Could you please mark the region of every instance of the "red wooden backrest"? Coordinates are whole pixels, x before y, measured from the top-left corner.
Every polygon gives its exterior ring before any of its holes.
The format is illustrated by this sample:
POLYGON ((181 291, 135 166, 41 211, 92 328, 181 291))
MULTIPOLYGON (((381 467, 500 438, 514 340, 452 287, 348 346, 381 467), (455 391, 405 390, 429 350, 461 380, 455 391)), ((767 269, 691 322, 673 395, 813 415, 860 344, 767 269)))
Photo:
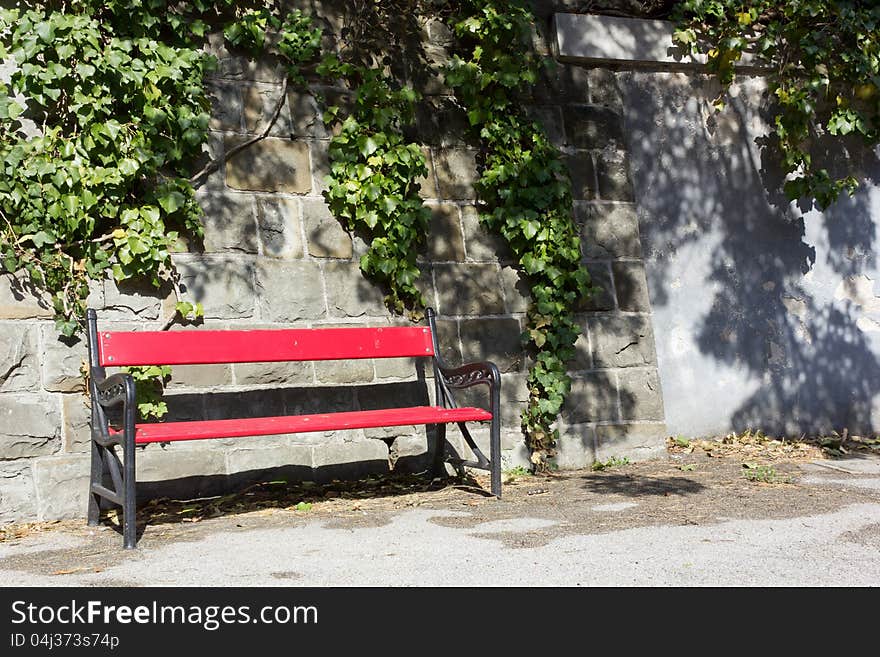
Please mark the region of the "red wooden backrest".
POLYGON ((346 327, 340 328, 305 329, 145 331, 135 332, 98 331, 99 362, 103 366, 170 365, 351 359, 431 356, 434 352, 430 329, 424 327, 346 327))

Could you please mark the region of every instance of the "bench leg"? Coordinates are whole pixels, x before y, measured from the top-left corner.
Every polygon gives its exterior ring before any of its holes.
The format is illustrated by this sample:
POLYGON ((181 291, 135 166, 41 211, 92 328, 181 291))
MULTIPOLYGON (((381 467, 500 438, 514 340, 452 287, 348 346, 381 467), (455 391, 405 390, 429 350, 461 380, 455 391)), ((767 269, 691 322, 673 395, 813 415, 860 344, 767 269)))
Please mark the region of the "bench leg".
POLYGON ((137 540, 136 533, 136 496, 135 473, 135 451, 133 431, 126 438, 123 445, 124 468, 123 475, 123 541, 125 549, 135 549, 137 540))
POLYGON ((501 499, 501 452, 500 429, 500 421, 499 414, 496 410, 491 423, 490 434, 490 453, 491 493, 497 498, 501 499))
POLYGON ((103 460, 100 453, 101 448, 93 439, 91 442, 91 469, 88 498, 87 523, 90 527, 99 525, 100 511, 100 496, 94 490, 94 485, 101 485, 103 477, 103 460))
POLYGON ((445 463, 446 465, 446 424, 433 425, 436 432, 436 449, 433 462, 433 477, 444 477, 446 474, 445 463))

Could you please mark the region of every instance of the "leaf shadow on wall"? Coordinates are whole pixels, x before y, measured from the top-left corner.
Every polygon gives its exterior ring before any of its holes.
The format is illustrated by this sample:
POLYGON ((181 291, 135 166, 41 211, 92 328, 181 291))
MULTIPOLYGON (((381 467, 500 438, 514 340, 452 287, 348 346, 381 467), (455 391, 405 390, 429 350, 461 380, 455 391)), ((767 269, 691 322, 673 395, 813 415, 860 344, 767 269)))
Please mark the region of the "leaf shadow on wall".
MULTIPOLYGON (((767 141, 750 142, 758 124, 768 121, 745 102, 746 93, 732 98, 722 115, 702 111, 717 90, 706 77, 663 74, 626 76, 628 119, 643 242, 648 268, 651 297, 655 311, 666 306, 684 314, 706 301, 702 314, 682 317, 691 347, 719 363, 715 372, 694 372, 694 382, 711 389, 719 372, 736 378, 731 390, 743 396, 729 416, 716 418, 718 425, 738 430, 753 428, 789 435, 813 435, 847 427, 850 431, 871 432, 880 423, 875 406, 880 384, 880 335, 864 331, 864 308, 851 298, 840 298, 839 285, 856 276, 876 276, 876 217, 871 216, 870 191, 863 188, 854 198, 845 198, 824 214, 798 212, 781 193, 782 176, 767 141), (683 284, 690 299, 684 300, 678 290, 683 284)), ((846 157, 868 184, 877 181, 880 165, 873 152, 849 148, 825 152, 832 165, 839 166, 846 157)), ((694 389, 694 396, 709 404, 713 394, 694 389)))

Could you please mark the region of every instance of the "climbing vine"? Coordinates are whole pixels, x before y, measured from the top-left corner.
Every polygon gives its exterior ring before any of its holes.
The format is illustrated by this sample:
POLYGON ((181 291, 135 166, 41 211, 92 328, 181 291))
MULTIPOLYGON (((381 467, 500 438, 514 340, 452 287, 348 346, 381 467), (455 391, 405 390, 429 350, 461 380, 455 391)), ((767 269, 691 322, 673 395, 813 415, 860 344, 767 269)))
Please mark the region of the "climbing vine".
MULTIPOLYGON (((274 4, 251 5, 230 0, 174 2, 164 0, 32 2, 26 0, 0 10, 0 60, 13 63, 9 83, 0 83, 0 264, 6 272, 26 271, 33 286, 50 294, 60 333, 69 336, 80 330, 90 281, 102 281, 108 272, 116 282, 145 278, 157 287, 174 278, 170 253, 184 249, 181 238, 197 239, 202 236, 201 213, 189 175, 207 140, 210 106, 204 85, 205 74, 214 69, 217 61, 204 47, 211 26, 222 26, 229 45, 268 53, 286 63, 289 75, 315 54, 321 35, 299 11, 283 15, 274 4), (280 38, 269 40, 266 35, 280 31, 280 38)), ((181 300, 178 310, 185 315, 194 308, 181 300)))
POLYGON ((694 53, 706 55, 710 69, 716 73, 725 91, 734 80, 736 64, 745 53, 768 68, 767 82, 773 101, 773 139, 780 152, 783 170, 788 175, 784 191, 791 200, 811 198, 823 209, 833 203, 843 191, 853 193, 858 183, 853 175, 836 175, 823 166, 816 152, 822 137, 859 137, 870 146, 880 142, 880 3, 855 0, 802 0, 782 3, 769 0, 684 0, 676 7, 674 15, 678 23, 675 39, 694 53))
POLYGON ((579 231, 572 217, 571 183, 560 154, 538 124, 523 113, 523 98, 536 79, 541 63, 530 48, 534 19, 523 1, 462 1, 452 26, 461 43, 461 52, 453 57, 446 80, 456 90, 482 148, 480 177, 476 185, 481 205, 480 221, 505 239, 522 271, 526 274, 532 295, 524 337, 535 355, 528 377, 529 402, 520 419, 534 466, 539 471, 547 468, 547 459, 554 455, 558 429, 554 426, 571 384, 566 364, 573 356, 579 329, 573 315, 578 302, 591 293, 589 274, 581 264, 579 231))
POLYGON ((415 285, 420 273, 415 258, 425 243, 429 214, 420 197, 418 178, 427 175, 425 157, 417 143, 407 141, 401 130, 413 120, 414 104, 418 96, 410 87, 394 88, 389 78, 376 69, 343 62, 331 55, 323 61, 317 72, 327 77, 345 80, 356 90, 350 111, 344 118, 340 118, 340 106, 334 105, 325 113, 325 121, 332 125, 341 122, 338 134, 330 141, 331 172, 327 179, 328 187, 324 194, 330 209, 344 224, 347 229, 363 236, 368 244, 368 250, 360 259, 361 270, 387 289, 386 304, 393 312, 402 313, 408 308, 416 314, 424 305, 423 296, 415 285))

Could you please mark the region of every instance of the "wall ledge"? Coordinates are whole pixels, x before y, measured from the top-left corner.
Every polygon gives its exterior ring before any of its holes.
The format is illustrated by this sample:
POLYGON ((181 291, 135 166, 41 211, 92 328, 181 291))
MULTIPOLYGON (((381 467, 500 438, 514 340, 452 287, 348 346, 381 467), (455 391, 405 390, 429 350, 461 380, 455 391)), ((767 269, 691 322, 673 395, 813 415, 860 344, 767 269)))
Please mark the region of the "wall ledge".
MULTIPOLYGON (((555 58, 562 62, 588 66, 613 66, 621 68, 645 68, 667 70, 705 70, 706 60, 704 56, 691 56, 673 42, 672 37, 675 27, 671 21, 615 17, 602 15, 567 13, 554 13, 551 34, 551 46, 555 58)), ((737 66, 737 70, 746 73, 765 73, 769 68, 760 64, 754 57, 746 55, 737 66)))

